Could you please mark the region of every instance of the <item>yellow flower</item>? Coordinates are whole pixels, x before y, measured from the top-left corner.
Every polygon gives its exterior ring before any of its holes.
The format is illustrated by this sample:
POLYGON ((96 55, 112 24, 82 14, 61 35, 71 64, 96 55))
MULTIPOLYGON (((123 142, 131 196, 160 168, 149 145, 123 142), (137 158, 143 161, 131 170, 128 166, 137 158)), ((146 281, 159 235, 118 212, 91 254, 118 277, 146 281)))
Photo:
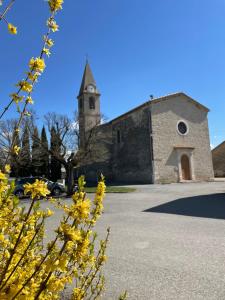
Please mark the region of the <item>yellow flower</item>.
POLYGON ((5 251, 5 256, 7 259, 10 258, 10 254, 8 250, 5 251))
POLYGON ((54 19, 50 18, 49 18, 47 22, 47 26, 54 32, 58 31, 59 29, 59 27, 54 19))
POLYGON ((0 181, 0 194, 5 192, 9 189, 9 185, 6 185, 4 181, 0 181))
POLYGON ((72 299, 80 300, 84 299, 84 297, 85 293, 83 289, 78 288, 74 288, 73 293, 73 298, 72 299))
POLYGON ((31 58, 30 63, 29 61, 29 66, 32 71, 39 72, 43 72, 45 68, 45 63, 43 58, 31 58))
POLYGON ((17 34, 17 26, 16 28, 13 24, 9 23, 8 24, 8 31, 12 34, 17 34))
POLYGON ((105 255, 103 255, 99 257, 99 260, 100 264, 101 264, 107 261, 107 256, 105 255))
POLYGON ((24 185, 24 193, 27 194, 31 194, 31 198, 33 199, 37 197, 38 198, 42 197, 40 196, 46 197, 46 195, 50 194, 50 192, 47 187, 47 183, 46 183, 43 181, 36 179, 36 181, 32 184, 28 183, 24 185))
POLYGON ((33 72, 28 72, 27 74, 29 79, 33 82, 36 82, 38 78, 39 75, 40 77, 40 73, 39 72, 31 73, 33 72))
POLYGON ((52 297, 54 292, 55 293, 57 294, 55 298, 51 297, 52 298, 46 298, 44 297, 40 299, 60 299, 57 296, 59 291, 63 290, 65 286, 65 285, 68 281, 68 278, 60 278, 53 275, 52 275, 49 281, 48 280, 47 289, 50 293, 51 291, 52 297))
POLYGON ((22 96, 17 95, 19 94, 14 93, 10 95, 10 96, 15 103, 17 104, 22 101, 24 97, 22 96))
POLYGON ((13 149, 14 154, 18 155, 20 150, 20 147, 16 145, 15 145, 13 149))
POLYGON ((53 215, 55 213, 48 208, 47 209, 47 210, 45 214, 45 216, 49 217, 53 215))
POLYGON ((90 211, 91 204, 89 199, 85 200, 78 200, 77 203, 72 206, 72 215, 76 218, 83 219, 87 219, 89 215, 90 211))
POLYGON ((32 84, 31 84, 28 82, 24 80, 22 81, 21 81, 15 86, 19 86, 22 90, 27 92, 29 93, 31 92, 33 88, 32 84))
POLYGON ((51 11, 54 12, 58 10, 62 9, 62 5, 64 1, 62 0, 48 0, 48 3, 51 11))
POLYGON ((6 180, 7 178, 5 174, 1 172, 1 169, 0 172, 0 180, 6 180))
POLYGON ((43 48, 43 53, 44 53, 49 57, 51 53, 49 49, 47 48, 43 48))
POLYGON ((65 272, 66 270, 66 266, 67 268, 68 262, 69 262, 68 257, 67 255, 64 255, 60 257, 58 267, 62 272, 65 272))
POLYGON ((63 233, 66 238, 71 241, 79 241, 81 239, 81 235, 80 230, 75 229, 73 228, 68 224, 64 224, 59 227, 59 232, 63 233))
POLYGON ((32 98, 30 97, 32 96, 28 96, 26 100, 27 103, 32 104, 34 103, 32 98))
POLYGON ((0 242, 2 242, 6 239, 5 238, 3 233, 0 233, 0 242))
POLYGON ((48 47, 52 47, 54 44, 53 40, 51 39, 47 39, 46 42, 48 46, 48 47))
POLYGON ((11 169, 10 165, 8 164, 6 164, 5 167, 5 171, 6 173, 10 173, 11 169))

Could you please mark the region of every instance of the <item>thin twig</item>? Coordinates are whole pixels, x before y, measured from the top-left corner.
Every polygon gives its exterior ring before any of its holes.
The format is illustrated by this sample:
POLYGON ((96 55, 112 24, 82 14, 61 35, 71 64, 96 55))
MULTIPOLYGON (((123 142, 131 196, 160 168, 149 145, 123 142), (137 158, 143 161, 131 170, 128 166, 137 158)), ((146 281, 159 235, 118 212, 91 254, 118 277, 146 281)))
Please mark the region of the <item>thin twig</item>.
POLYGON ((5 18, 5 16, 10 9, 13 5, 15 2, 15 0, 11 0, 10 2, 2 14, 0 14, 0 21, 5 18))

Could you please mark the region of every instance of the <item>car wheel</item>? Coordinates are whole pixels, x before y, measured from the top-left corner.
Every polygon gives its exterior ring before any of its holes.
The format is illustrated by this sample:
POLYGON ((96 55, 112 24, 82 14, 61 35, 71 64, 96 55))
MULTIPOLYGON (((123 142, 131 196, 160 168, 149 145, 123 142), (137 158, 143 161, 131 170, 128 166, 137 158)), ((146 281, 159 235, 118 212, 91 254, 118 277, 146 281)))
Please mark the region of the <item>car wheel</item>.
POLYGON ((56 196, 60 196, 61 194, 61 190, 58 188, 54 188, 52 192, 53 195, 56 196))
POLYGON ((17 190, 15 194, 18 198, 22 198, 24 196, 24 192, 21 190, 18 190, 18 192, 17 190))

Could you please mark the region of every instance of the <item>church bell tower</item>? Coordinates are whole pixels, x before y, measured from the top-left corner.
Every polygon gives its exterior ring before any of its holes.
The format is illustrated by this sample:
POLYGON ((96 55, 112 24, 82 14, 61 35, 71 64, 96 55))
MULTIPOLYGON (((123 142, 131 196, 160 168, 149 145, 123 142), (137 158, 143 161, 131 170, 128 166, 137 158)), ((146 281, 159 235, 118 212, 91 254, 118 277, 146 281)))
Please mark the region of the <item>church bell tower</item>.
POLYGON ((78 97, 77 96, 78 101, 78 105, 79 127, 79 137, 80 139, 79 144, 79 148, 84 148, 86 143, 87 142, 92 129, 99 125, 101 121, 100 108, 100 94, 97 87, 89 64, 87 60, 85 67, 82 80, 80 89, 78 97))

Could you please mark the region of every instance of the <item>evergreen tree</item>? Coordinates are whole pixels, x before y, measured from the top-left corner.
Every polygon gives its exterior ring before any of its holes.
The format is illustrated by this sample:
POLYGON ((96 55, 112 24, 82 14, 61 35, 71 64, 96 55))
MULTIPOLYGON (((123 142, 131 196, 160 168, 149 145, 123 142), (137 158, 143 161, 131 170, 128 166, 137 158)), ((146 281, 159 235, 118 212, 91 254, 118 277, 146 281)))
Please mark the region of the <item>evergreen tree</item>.
POLYGON ((34 130, 32 137, 32 152, 31 169, 31 174, 34 176, 40 176, 41 174, 41 158, 40 156, 41 148, 39 135, 37 127, 35 127, 34 130))
POLYGON ((61 179, 61 164, 57 159, 56 161, 55 157, 60 155, 60 138, 56 131, 54 127, 52 127, 51 130, 51 149, 50 149, 52 154, 51 155, 51 161, 50 165, 51 173, 51 179, 52 181, 56 181, 59 179, 61 179))
POLYGON ((22 136, 22 145, 21 150, 19 156, 19 162, 20 166, 19 175, 22 177, 26 176, 30 176, 31 157, 30 152, 30 144, 29 135, 29 131, 27 126, 26 125, 22 136))
POLYGON ((49 157, 48 146, 48 142, 45 127, 43 126, 41 134, 40 157, 40 172, 43 176, 48 178, 49 176, 49 157))
MULTIPOLYGON (((20 170, 20 166, 19 157, 20 156, 16 155, 12 150, 10 154, 10 158, 11 174, 9 174, 13 177, 14 177, 18 178, 19 176, 20 170)), ((13 133, 12 137, 12 141, 14 144, 15 145, 19 147, 21 146, 19 135, 19 134, 16 130, 16 128, 15 127, 13 133)))

